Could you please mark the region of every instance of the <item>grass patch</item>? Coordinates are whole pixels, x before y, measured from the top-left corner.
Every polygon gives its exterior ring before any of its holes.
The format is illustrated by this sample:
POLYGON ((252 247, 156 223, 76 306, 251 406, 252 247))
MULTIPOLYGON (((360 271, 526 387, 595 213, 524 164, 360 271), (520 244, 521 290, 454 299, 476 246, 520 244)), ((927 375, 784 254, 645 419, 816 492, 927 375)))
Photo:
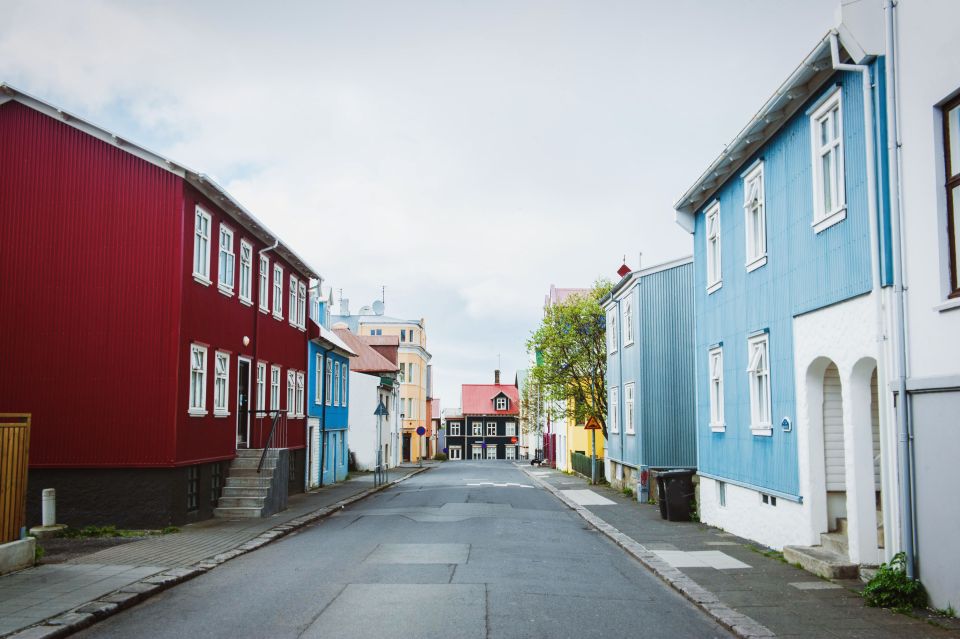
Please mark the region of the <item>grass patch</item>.
POLYGON ((171 534, 180 532, 180 528, 175 526, 168 526, 161 530, 137 529, 119 529, 112 525, 105 526, 86 526, 82 528, 78 528, 68 527, 59 533, 58 537, 70 539, 99 538, 129 538, 171 534))
MULTIPOLYGON (((746 547, 751 551, 769 558, 774 559, 786 564, 789 563, 785 560, 783 552, 759 547, 748 544, 746 547)), ((800 567, 798 563, 795 567, 800 567)))
POLYGON ((632 489, 628 486, 627 486, 622 489, 622 494, 628 497, 633 497, 634 493, 632 489))

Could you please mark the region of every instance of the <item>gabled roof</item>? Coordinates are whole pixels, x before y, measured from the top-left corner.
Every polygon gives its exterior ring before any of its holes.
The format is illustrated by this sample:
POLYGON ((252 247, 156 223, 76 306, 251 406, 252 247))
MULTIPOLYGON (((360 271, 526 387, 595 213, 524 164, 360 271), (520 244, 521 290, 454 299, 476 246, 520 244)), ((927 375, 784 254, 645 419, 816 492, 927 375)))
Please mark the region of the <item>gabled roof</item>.
POLYGON ((382 335, 373 336, 365 335, 362 339, 386 359, 397 365, 399 361, 398 349, 400 344, 398 336, 382 335))
POLYGON ((308 322, 309 339, 346 357, 356 357, 358 354, 332 331, 323 327, 311 318, 308 322))
POLYGON ((834 73, 831 57, 831 38, 837 38, 845 51, 840 56, 841 60, 850 57, 849 51, 860 51, 860 47, 842 29, 829 31, 793 72, 701 175, 674 204, 677 223, 689 232, 693 233, 693 219, 696 214, 732 176, 737 175, 755 152, 775 135, 781 128, 800 108, 834 73))
POLYGON ((243 227, 267 245, 277 244, 275 251, 302 274, 319 279, 321 276, 264 224, 210 177, 163 156, 40 99, 23 92, 6 83, 0 82, 0 106, 11 101, 19 103, 51 118, 80 130, 108 144, 182 178, 237 220, 243 227))
POLYGON ((364 373, 393 373, 399 370, 398 366, 384 357, 372 347, 364 337, 356 335, 346 329, 338 328, 332 331, 357 353, 357 359, 350 363, 352 371, 364 373))
POLYGON ((467 415, 519 415, 519 396, 518 389, 513 384, 463 384, 462 389, 462 414, 467 415), (494 398, 502 394, 510 400, 508 410, 502 411, 495 410, 494 398))

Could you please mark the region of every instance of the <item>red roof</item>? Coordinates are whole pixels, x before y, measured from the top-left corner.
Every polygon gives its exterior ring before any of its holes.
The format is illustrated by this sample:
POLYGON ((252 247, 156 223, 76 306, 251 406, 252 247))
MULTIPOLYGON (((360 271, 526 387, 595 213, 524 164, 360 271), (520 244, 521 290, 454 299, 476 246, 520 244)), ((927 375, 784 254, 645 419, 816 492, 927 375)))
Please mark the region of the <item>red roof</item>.
POLYGON ((462 414, 467 415, 519 415, 519 395, 517 387, 511 384, 463 384, 462 389, 462 414), (502 393, 509 399, 507 410, 501 411, 495 410, 494 398, 502 393))
POLYGON ((345 329, 336 328, 332 331, 342 340, 358 355, 357 359, 351 362, 350 366, 352 371, 366 373, 389 373, 398 371, 398 366, 384 357, 376 350, 368 344, 362 336, 358 336, 345 329))

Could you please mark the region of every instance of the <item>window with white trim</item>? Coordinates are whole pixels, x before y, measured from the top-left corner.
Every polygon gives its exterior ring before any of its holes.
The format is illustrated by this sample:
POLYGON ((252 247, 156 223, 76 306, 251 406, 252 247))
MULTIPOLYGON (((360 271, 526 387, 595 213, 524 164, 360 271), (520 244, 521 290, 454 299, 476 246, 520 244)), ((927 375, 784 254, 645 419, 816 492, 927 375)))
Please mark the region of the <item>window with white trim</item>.
POLYGON ((332 379, 333 369, 333 362, 331 357, 327 357, 325 371, 325 397, 324 401, 326 406, 331 406, 331 397, 333 385, 332 379))
POLYGON ((221 223, 219 229, 218 280, 218 288, 222 291, 231 295, 233 294, 235 283, 235 256, 233 244, 234 236, 233 230, 221 223))
POLYGON ((288 369, 287 373, 286 394, 286 411, 291 417, 296 415, 296 374, 294 370, 288 369))
POLYGON ((283 267, 276 263, 274 266, 273 291, 273 316, 278 319, 282 319, 283 315, 283 267))
POLYGON ((607 333, 608 339, 608 353, 612 353, 616 352, 619 344, 617 313, 616 307, 612 307, 608 315, 608 329, 607 333))
POLYGON ((297 288, 297 293, 298 297, 297 301, 298 317, 298 324, 299 328, 304 329, 306 328, 307 301, 307 293, 306 282, 300 281, 297 288))
POLYGON ((946 262, 948 270, 945 280, 946 297, 955 299, 960 297, 960 98, 956 98, 943 106, 943 139, 946 198, 946 224, 939 233, 946 232, 946 241, 943 245, 948 255, 946 262))
POLYGON ((496 422, 487 422, 486 427, 486 436, 497 436, 497 426, 496 422))
POLYGON ((206 377, 207 347, 197 344, 191 344, 190 351, 190 376, 189 413, 196 415, 203 415, 207 414, 205 401, 206 397, 205 391, 206 377))
POLYGON ((251 302, 252 290, 252 253, 253 249, 251 244, 245 240, 241 240, 240 245, 240 260, 239 297, 242 302, 251 302))
POLYGON ((347 385, 348 375, 348 365, 345 361, 341 366, 341 407, 347 407, 348 403, 348 389, 347 385))
POLYGON ((635 434, 635 411, 634 406, 635 384, 632 382, 624 385, 624 429, 626 434, 635 434))
POLYGON ((712 292, 722 285, 721 233, 720 226, 720 202, 715 202, 706 212, 705 216, 706 224, 706 265, 707 287, 708 292, 712 292))
POLYGON ((271 366, 270 404, 270 409, 273 411, 280 411, 280 396, 281 374, 281 370, 279 366, 271 366))
POLYGON ((266 410, 266 363, 262 362, 257 362, 256 379, 256 396, 257 400, 256 409, 261 411, 266 410))
POLYGON ((299 326, 298 288, 299 281, 295 276, 291 275, 289 277, 289 297, 288 312, 290 325, 295 326, 299 326))
POLYGON ((462 448, 459 446, 449 446, 450 457, 449 455, 450 460, 462 460, 462 448))
POLYGON ((460 436, 461 432, 461 424, 458 422, 451 422, 449 425, 449 436, 460 436))
POLYGON ((496 410, 500 411, 507 410, 508 405, 507 398, 503 397, 497 397, 496 400, 496 410))
POLYGON ((269 311, 270 288, 269 284, 270 272, 270 260, 262 254, 259 258, 259 308, 265 312, 269 311))
POLYGON ((193 276, 204 284, 210 284, 210 240, 211 216, 207 213, 198 205, 195 210, 194 260, 193 267, 193 276))
POLYGON ((315 359, 315 405, 321 405, 323 401, 323 374, 324 376, 323 356, 321 353, 317 353, 315 359))
POLYGON ((632 305, 632 298, 628 294, 628 297, 624 298, 622 305, 623 319, 623 338, 624 346, 628 346, 634 344, 634 333, 632 305))
POLYGON ((472 423, 472 434, 475 436, 482 436, 483 432, 483 422, 477 421, 472 423))
POLYGON ((217 351, 215 355, 214 405, 213 408, 215 415, 223 416, 228 415, 229 377, 230 357, 228 353, 217 351))
POLYGON ((516 447, 508 444, 505 448, 505 460, 516 460, 516 447))
POLYGON ((748 339, 748 366, 747 370, 750 393, 751 419, 751 429, 755 434, 768 435, 772 434, 771 396, 769 360, 769 341, 767 333, 748 339))
POLYGON ((516 422, 505 422, 505 436, 516 436, 516 422))
POLYGON ((297 415, 302 418, 305 414, 305 391, 304 387, 305 383, 305 377, 303 372, 296 372, 296 403, 297 415))
POLYGON ((486 459, 497 459, 497 444, 487 444, 486 451, 486 459))
POLYGON ((814 212, 813 227, 818 232, 843 219, 845 215, 845 180, 843 150, 843 136, 841 92, 839 88, 810 115, 813 168, 814 212))
POLYGON ((333 406, 340 406, 340 362, 336 361, 334 364, 333 398, 333 406))
POLYGON ((764 264, 767 253, 766 238, 764 181, 764 164, 760 162, 744 176, 744 204, 746 239, 746 267, 748 271, 758 268, 764 264))
POLYGON ((610 418, 609 429, 611 433, 619 433, 620 412, 619 397, 619 387, 614 387, 610 389, 610 399, 609 410, 610 418))
POLYGON ((724 413, 723 374, 723 356, 721 347, 715 347, 708 352, 709 390, 710 414, 710 429, 719 432, 725 430, 724 413))

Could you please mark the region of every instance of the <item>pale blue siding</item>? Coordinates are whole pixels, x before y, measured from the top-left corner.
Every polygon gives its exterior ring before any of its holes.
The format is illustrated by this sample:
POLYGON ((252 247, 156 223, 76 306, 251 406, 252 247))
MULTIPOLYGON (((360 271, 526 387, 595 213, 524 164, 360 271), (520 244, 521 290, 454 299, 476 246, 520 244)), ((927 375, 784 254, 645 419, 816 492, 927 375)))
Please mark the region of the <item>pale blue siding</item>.
MULTIPOLYGON (((871 291, 871 260, 862 97, 859 74, 839 72, 743 166, 762 158, 764 165, 768 263, 752 272, 746 272, 743 185, 739 177, 727 181, 717 193, 721 211, 722 288, 711 294, 706 294, 705 221, 702 209, 696 217, 694 238, 695 264, 697 397, 697 430, 700 472, 799 498, 797 428, 785 433, 779 425, 784 416, 795 422, 796 409, 792 322, 794 317, 871 291), (842 92, 846 209, 846 219, 818 234, 813 231, 813 180, 808 109, 839 84, 842 92), (750 429, 750 407, 747 370, 748 336, 760 330, 769 332, 773 436, 754 436, 750 429), (712 433, 709 426, 708 350, 719 343, 723 348, 725 433, 712 433)), ((885 202, 880 202, 881 216, 885 216, 885 202)), ((883 131, 882 119, 878 119, 878 129, 883 131)))

